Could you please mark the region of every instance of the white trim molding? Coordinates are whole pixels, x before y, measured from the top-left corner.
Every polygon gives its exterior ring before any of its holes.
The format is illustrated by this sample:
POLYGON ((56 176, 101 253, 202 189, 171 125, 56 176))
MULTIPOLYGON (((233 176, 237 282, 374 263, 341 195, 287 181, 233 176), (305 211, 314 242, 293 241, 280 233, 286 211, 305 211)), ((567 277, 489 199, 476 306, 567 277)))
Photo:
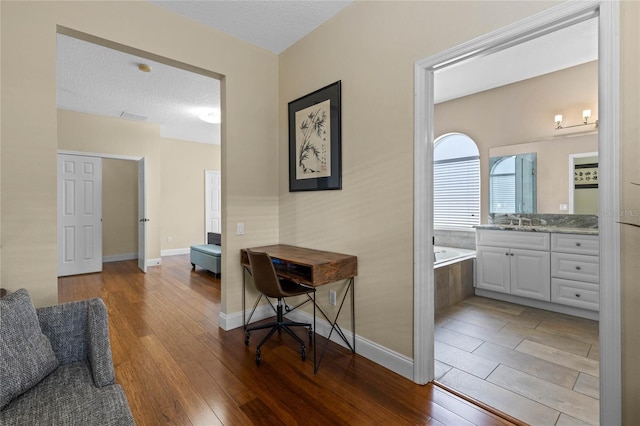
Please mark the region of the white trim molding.
POLYGON ((619 2, 615 0, 590 1, 568 1, 480 37, 419 61, 415 65, 414 200, 414 381, 421 384, 433 380, 433 348, 434 330, 433 307, 433 263, 429 261, 433 216, 431 206, 433 199, 431 178, 433 157, 433 82, 435 70, 454 64, 458 61, 505 48, 553 31, 591 17, 599 16, 599 81, 600 247, 600 281, 607 284, 600 287, 600 424, 612 425, 621 423, 621 330, 620 307, 620 229, 615 220, 620 204, 619 182, 620 102, 619 2))
POLYGON ((161 258, 156 258, 154 259, 147 259, 146 264, 147 267, 156 266, 157 266, 161 265, 162 261, 161 258))
POLYGON ((103 263, 116 262, 118 261, 133 260, 138 258, 138 254, 137 252, 135 253, 127 253, 119 254, 115 255, 103 256, 103 263))
POLYGON ((622 373, 621 356, 622 352, 621 317, 621 279, 620 226, 617 222, 620 205, 620 74, 620 10, 618 1, 604 1, 600 2, 599 55, 599 180, 600 283, 600 325, 600 425, 617 425, 622 423, 622 373))
POLYGON ((167 256, 182 255, 191 253, 190 252, 190 248, 188 247, 186 248, 171 249, 163 250, 161 251, 161 255, 162 257, 167 256))

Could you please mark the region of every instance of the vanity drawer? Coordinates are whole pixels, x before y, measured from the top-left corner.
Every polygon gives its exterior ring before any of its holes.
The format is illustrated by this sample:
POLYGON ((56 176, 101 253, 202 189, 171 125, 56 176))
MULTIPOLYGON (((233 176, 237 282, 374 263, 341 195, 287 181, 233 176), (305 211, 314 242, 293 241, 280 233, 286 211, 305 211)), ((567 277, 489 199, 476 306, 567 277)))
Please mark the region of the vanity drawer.
POLYGON ((531 250, 539 250, 548 251, 550 247, 550 234, 545 232, 535 232, 504 230, 477 230, 476 237, 476 241, 477 245, 526 249, 531 250))
POLYGON ((599 256, 590 256, 562 253, 551 253, 551 273, 552 277, 594 283, 599 283, 599 256))
POLYGON ((555 233, 551 233, 551 250, 554 252, 570 253, 588 255, 599 255, 599 237, 595 235, 563 234, 555 233))
POLYGON ((551 279, 551 301, 557 303, 592 310, 599 310, 599 285, 597 284, 573 281, 555 278, 551 279))

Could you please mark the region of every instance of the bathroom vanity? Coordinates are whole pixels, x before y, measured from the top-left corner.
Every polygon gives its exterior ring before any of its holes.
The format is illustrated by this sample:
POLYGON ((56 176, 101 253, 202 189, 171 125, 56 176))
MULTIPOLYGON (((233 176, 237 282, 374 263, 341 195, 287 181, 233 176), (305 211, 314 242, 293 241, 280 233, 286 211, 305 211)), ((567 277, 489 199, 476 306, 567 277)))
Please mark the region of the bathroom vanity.
POLYGON ((575 228, 481 225, 476 228, 476 295, 488 297, 592 319, 598 319, 599 301, 599 240, 596 229, 586 228, 575 228))

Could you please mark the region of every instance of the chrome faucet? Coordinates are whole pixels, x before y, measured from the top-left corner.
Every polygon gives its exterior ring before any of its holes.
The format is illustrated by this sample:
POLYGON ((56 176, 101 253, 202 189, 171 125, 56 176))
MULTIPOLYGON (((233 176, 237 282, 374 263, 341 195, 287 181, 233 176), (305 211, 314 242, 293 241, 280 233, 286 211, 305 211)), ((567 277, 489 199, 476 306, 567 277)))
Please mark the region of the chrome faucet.
POLYGON ((513 225, 513 220, 517 220, 518 222, 517 226, 520 227, 524 226, 523 225, 523 221, 528 221, 530 227, 532 224, 532 218, 522 217, 519 215, 514 216, 509 214, 508 213, 507 218, 511 220, 511 225, 513 225))

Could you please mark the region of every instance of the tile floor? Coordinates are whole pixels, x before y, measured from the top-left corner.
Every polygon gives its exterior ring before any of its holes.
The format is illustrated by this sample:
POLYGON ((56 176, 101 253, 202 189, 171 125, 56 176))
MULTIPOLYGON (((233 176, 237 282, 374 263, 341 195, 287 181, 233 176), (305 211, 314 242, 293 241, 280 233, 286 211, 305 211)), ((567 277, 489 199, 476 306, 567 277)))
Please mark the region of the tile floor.
POLYGON ((597 425, 599 418, 599 355, 598 322, 481 297, 474 296, 436 315, 435 348, 435 380, 532 425, 597 425))

